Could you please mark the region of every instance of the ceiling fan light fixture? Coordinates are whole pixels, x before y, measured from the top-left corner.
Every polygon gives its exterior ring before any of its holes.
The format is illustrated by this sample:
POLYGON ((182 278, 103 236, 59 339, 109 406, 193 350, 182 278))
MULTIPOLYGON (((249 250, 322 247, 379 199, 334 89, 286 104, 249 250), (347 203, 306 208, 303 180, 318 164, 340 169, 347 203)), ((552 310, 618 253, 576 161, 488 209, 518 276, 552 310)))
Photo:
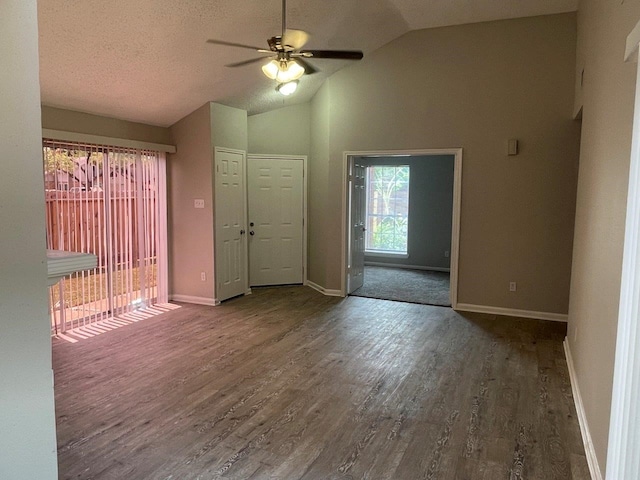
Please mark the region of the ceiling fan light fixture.
POLYGON ((281 83, 287 83, 292 81, 297 80, 305 73, 305 69, 296 62, 291 60, 281 62, 279 71, 276 77, 276 80, 281 83))
POLYGON ((264 65, 262 68, 263 73, 269 78, 275 80, 280 70, 280 63, 276 60, 271 60, 271 61, 264 65))
POLYGON ((283 60, 272 60, 262 67, 263 74, 269 78, 277 81, 280 83, 286 83, 300 78, 305 73, 305 69, 295 61, 282 59, 283 60))
MULTIPOLYGON (((363 52, 358 50, 301 50, 309 38, 309 34, 301 30, 292 30, 286 28, 286 0, 282 0, 282 34, 273 36, 267 39, 268 49, 221 39, 208 39, 207 43, 229 47, 241 48, 256 51, 263 56, 240 61, 226 65, 228 67, 241 67, 259 62, 264 62, 266 54, 270 60, 262 66, 262 71, 266 77, 281 84, 287 84, 296 81, 306 74, 312 74, 319 71, 307 60, 312 59, 332 59, 356 61, 363 59, 363 52)), ((297 84, 283 88, 283 92, 293 93, 297 84)), ((276 89, 280 92, 280 86, 276 89)))
POLYGON ((296 91, 298 84, 298 80, 294 80, 284 83, 280 83, 276 88, 277 92, 284 96, 288 96, 292 94, 296 91))

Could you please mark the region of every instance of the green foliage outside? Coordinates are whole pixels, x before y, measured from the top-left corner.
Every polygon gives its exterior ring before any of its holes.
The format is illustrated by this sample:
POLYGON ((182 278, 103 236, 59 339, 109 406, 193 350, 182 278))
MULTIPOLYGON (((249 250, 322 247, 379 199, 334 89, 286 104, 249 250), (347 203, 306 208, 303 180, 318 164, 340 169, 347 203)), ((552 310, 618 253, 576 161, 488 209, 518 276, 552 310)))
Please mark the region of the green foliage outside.
POLYGON ((369 233, 367 240, 367 250, 407 252, 408 212, 408 203, 410 170, 409 166, 372 166, 368 168, 369 174, 369 197, 368 201, 369 233))
POLYGON ((400 217, 388 216, 386 217, 378 218, 372 236, 372 240, 369 249, 374 250, 400 252, 407 252, 407 226, 408 222, 406 217, 400 217))
MULTIPOLYGON (((59 171, 69 173, 73 173, 76 167, 76 160, 86 158, 86 165, 104 166, 105 153, 98 151, 83 149, 79 149, 44 147, 43 152, 44 164, 46 173, 52 173, 59 171)), ((136 159, 136 154, 132 153, 122 152, 112 153, 109 153, 109 165, 113 168, 122 168, 127 167, 135 163, 136 159)), ((143 163, 154 159, 142 153, 141 158, 143 163)))
MULTIPOLYGON (((135 153, 123 152, 114 152, 106 153, 99 151, 87 149, 79 149, 45 146, 43 150, 44 169, 46 174, 52 174, 58 172, 66 173, 75 181, 75 185, 89 189, 102 186, 105 166, 106 164, 111 172, 108 176, 114 176, 115 172, 124 177, 132 177, 134 173, 130 167, 135 164, 137 156, 135 153), (87 169, 88 165, 99 167, 94 169, 87 169), (84 171, 83 175, 78 176, 79 171, 84 171)), ((154 157, 142 153, 141 158, 142 163, 153 161, 154 157)))
POLYGON ((45 147, 43 153, 46 173, 52 173, 59 171, 73 174, 76 166, 74 158, 87 158, 87 165, 102 165, 104 160, 104 154, 100 152, 87 151, 83 150, 45 147))

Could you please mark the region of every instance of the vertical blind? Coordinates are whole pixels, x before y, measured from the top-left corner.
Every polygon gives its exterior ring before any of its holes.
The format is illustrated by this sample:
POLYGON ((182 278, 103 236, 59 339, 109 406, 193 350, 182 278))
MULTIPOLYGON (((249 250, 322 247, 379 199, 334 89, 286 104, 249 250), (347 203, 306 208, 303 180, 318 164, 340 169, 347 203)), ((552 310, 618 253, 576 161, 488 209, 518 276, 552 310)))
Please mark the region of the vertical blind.
POLYGON ((82 329, 89 333, 107 321, 118 323, 118 316, 167 302, 166 229, 166 186, 164 153, 152 151, 109 146, 44 140, 43 150, 47 231, 47 248, 96 254, 98 261, 96 269, 76 273, 64 278, 50 290, 53 333, 82 329))

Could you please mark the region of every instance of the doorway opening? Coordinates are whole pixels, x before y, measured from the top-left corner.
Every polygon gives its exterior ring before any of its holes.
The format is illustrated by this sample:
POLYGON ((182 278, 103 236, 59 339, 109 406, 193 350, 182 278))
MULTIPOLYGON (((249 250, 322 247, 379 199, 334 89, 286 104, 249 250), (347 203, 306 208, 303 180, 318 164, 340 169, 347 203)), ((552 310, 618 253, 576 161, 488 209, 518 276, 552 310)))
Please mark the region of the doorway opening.
POLYGON ((343 242, 343 294, 455 307, 457 294, 461 169, 462 165, 462 149, 402 151, 344 152, 343 218, 345 231, 343 242))

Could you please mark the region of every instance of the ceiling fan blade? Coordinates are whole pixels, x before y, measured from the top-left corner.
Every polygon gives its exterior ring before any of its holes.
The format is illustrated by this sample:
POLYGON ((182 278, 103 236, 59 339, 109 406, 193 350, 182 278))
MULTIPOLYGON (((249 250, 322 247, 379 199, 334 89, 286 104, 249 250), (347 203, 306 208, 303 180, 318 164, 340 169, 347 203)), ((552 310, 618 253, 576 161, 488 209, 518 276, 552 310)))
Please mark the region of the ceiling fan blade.
POLYGON ((298 52, 306 58, 319 58, 332 59, 355 60, 361 60, 364 56, 362 51, 334 50, 306 50, 298 52))
POLYGON ((259 47, 230 42, 219 40, 211 39, 207 39, 207 43, 226 46, 236 47, 254 50, 258 51, 265 50, 261 47, 259 47))
POLYGON ((319 70, 312 65, 301 57, 297 57, 296 56, 295 61, 302 66, 305 70, 305 74, 309 75, 312 74, 317 73, 319 70))
POLYGON ((231 68, 244 66, 247 65, 261 61, 266 60, 264 59, 269 57, 256 57, 258 58, 254 58, 247 60, 243 61, 225 65, 227 67, 231 67, 231 68))
POLYGON ((301 30, 287 29, 281 41, 282 45, 290 47, 294 50, 298 50, 302 48, 307 42, 309 38, 309 34, 301 30))

